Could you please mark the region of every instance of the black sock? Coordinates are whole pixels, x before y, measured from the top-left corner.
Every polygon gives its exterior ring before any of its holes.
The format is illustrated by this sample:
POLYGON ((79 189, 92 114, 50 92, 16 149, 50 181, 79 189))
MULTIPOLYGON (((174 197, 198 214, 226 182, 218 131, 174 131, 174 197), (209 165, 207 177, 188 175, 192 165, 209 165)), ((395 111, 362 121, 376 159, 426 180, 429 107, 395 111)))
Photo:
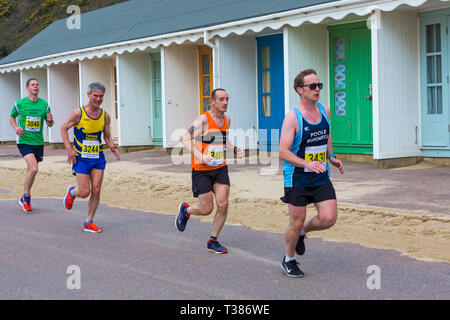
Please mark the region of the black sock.
POLYGON ((211 236, 210 239, 212 241, 217 241, 217 237, 211 236))

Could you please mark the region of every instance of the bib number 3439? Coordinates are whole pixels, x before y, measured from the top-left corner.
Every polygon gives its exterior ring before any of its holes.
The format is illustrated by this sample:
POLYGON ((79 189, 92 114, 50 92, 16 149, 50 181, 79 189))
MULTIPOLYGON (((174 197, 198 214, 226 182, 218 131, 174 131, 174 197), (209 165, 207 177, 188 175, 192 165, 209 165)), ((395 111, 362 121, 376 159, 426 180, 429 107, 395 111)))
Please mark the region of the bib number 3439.
MULTIPOLYGON (((305 150, 305 160, 309 162, 317 161, 322 163, 326 162, 327 158, 327 145, 322 145, 320 146, 314 146, 306 147, 305 150)), ((304 171, 307 172, 312 172, 312 171, 305 168, 304 171)))

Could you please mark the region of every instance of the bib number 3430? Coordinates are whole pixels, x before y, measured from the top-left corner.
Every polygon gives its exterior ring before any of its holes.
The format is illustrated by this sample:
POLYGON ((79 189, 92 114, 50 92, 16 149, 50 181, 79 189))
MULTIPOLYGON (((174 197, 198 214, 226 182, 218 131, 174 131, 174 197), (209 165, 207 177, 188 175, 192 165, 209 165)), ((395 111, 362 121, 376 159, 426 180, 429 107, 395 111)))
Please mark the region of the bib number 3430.
POLYGON ((215 146, 210 145, 208 148, 208 155, 209 155, 213 158, 212 161, 207 165, 214 166, 218 166, 224 163, 225 161, 225 156, 224 147, 223 145, 215 146))

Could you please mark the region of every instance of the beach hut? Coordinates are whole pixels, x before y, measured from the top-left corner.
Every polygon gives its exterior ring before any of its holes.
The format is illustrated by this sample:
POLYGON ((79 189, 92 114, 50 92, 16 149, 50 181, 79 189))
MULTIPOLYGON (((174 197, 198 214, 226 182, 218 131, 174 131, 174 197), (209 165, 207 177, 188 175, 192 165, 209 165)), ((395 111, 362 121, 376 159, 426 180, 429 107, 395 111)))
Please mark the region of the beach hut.
MULTIPOLYGON (((314 0, 300 1, 294 0, 268 1, 246 0, 237 2, 230 0, 196 1, 155 1, 133 0, 80 15, 81 29, 69 29, 65 20, 55 22, 0 62, 0 107, 4 113, 23 91, 23 79, 37 73, 46 84, 46 96, 57 119, 64 119, 73 109, 86 102, 86 87, 89 82, 100 81, 107 86, 104 106, 113 118, 113 133, 121 147, 157 145, 169 148, 178 146, 178 137, 194 118, 210 107, 209 100, 212 88, 223 87, 230 93, 231 138, 245 149, 277 150, 280 130, 285 114, 298 103, 299 98, 292 88, 293 79, 300 70, 308 68, 316 69, 324 85, 320 100, 331 108, 332 133, 336 152, 378 161, 387 166, 414 163, 423 157, 450 158, 449 130, 448 37, 447 16, 450 12, 450 3, 436 0, 352 0, 332 1, 314 0)), ((13 138, 3 117, 0 126, 0 139, 4 141, 13 138)), ((49 129, 48 142, 60 142, 59 130, 49 129)))

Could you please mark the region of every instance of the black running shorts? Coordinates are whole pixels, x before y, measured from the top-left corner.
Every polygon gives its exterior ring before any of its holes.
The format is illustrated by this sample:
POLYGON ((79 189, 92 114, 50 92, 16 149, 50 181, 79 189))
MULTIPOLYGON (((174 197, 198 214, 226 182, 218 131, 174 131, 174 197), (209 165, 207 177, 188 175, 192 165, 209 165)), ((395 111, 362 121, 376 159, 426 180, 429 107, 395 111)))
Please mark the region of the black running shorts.
POLYGON ((331 182, 315 187, 285 187, 285 197, 280 198, 283 202, 297 206, 305 206, 310 203, 315 203, 324 201, 328 200, 332 200, 336 199, 335 190, 331 182))
POLYGON ((230 184, 227 165, 218 169, 210 170, 197 170, 199 171, 192 170, 192 189, 194 198, 199 196, 199 195, 213 191, 213 186, 215 183, 224 184, 229 186, 230 184))

